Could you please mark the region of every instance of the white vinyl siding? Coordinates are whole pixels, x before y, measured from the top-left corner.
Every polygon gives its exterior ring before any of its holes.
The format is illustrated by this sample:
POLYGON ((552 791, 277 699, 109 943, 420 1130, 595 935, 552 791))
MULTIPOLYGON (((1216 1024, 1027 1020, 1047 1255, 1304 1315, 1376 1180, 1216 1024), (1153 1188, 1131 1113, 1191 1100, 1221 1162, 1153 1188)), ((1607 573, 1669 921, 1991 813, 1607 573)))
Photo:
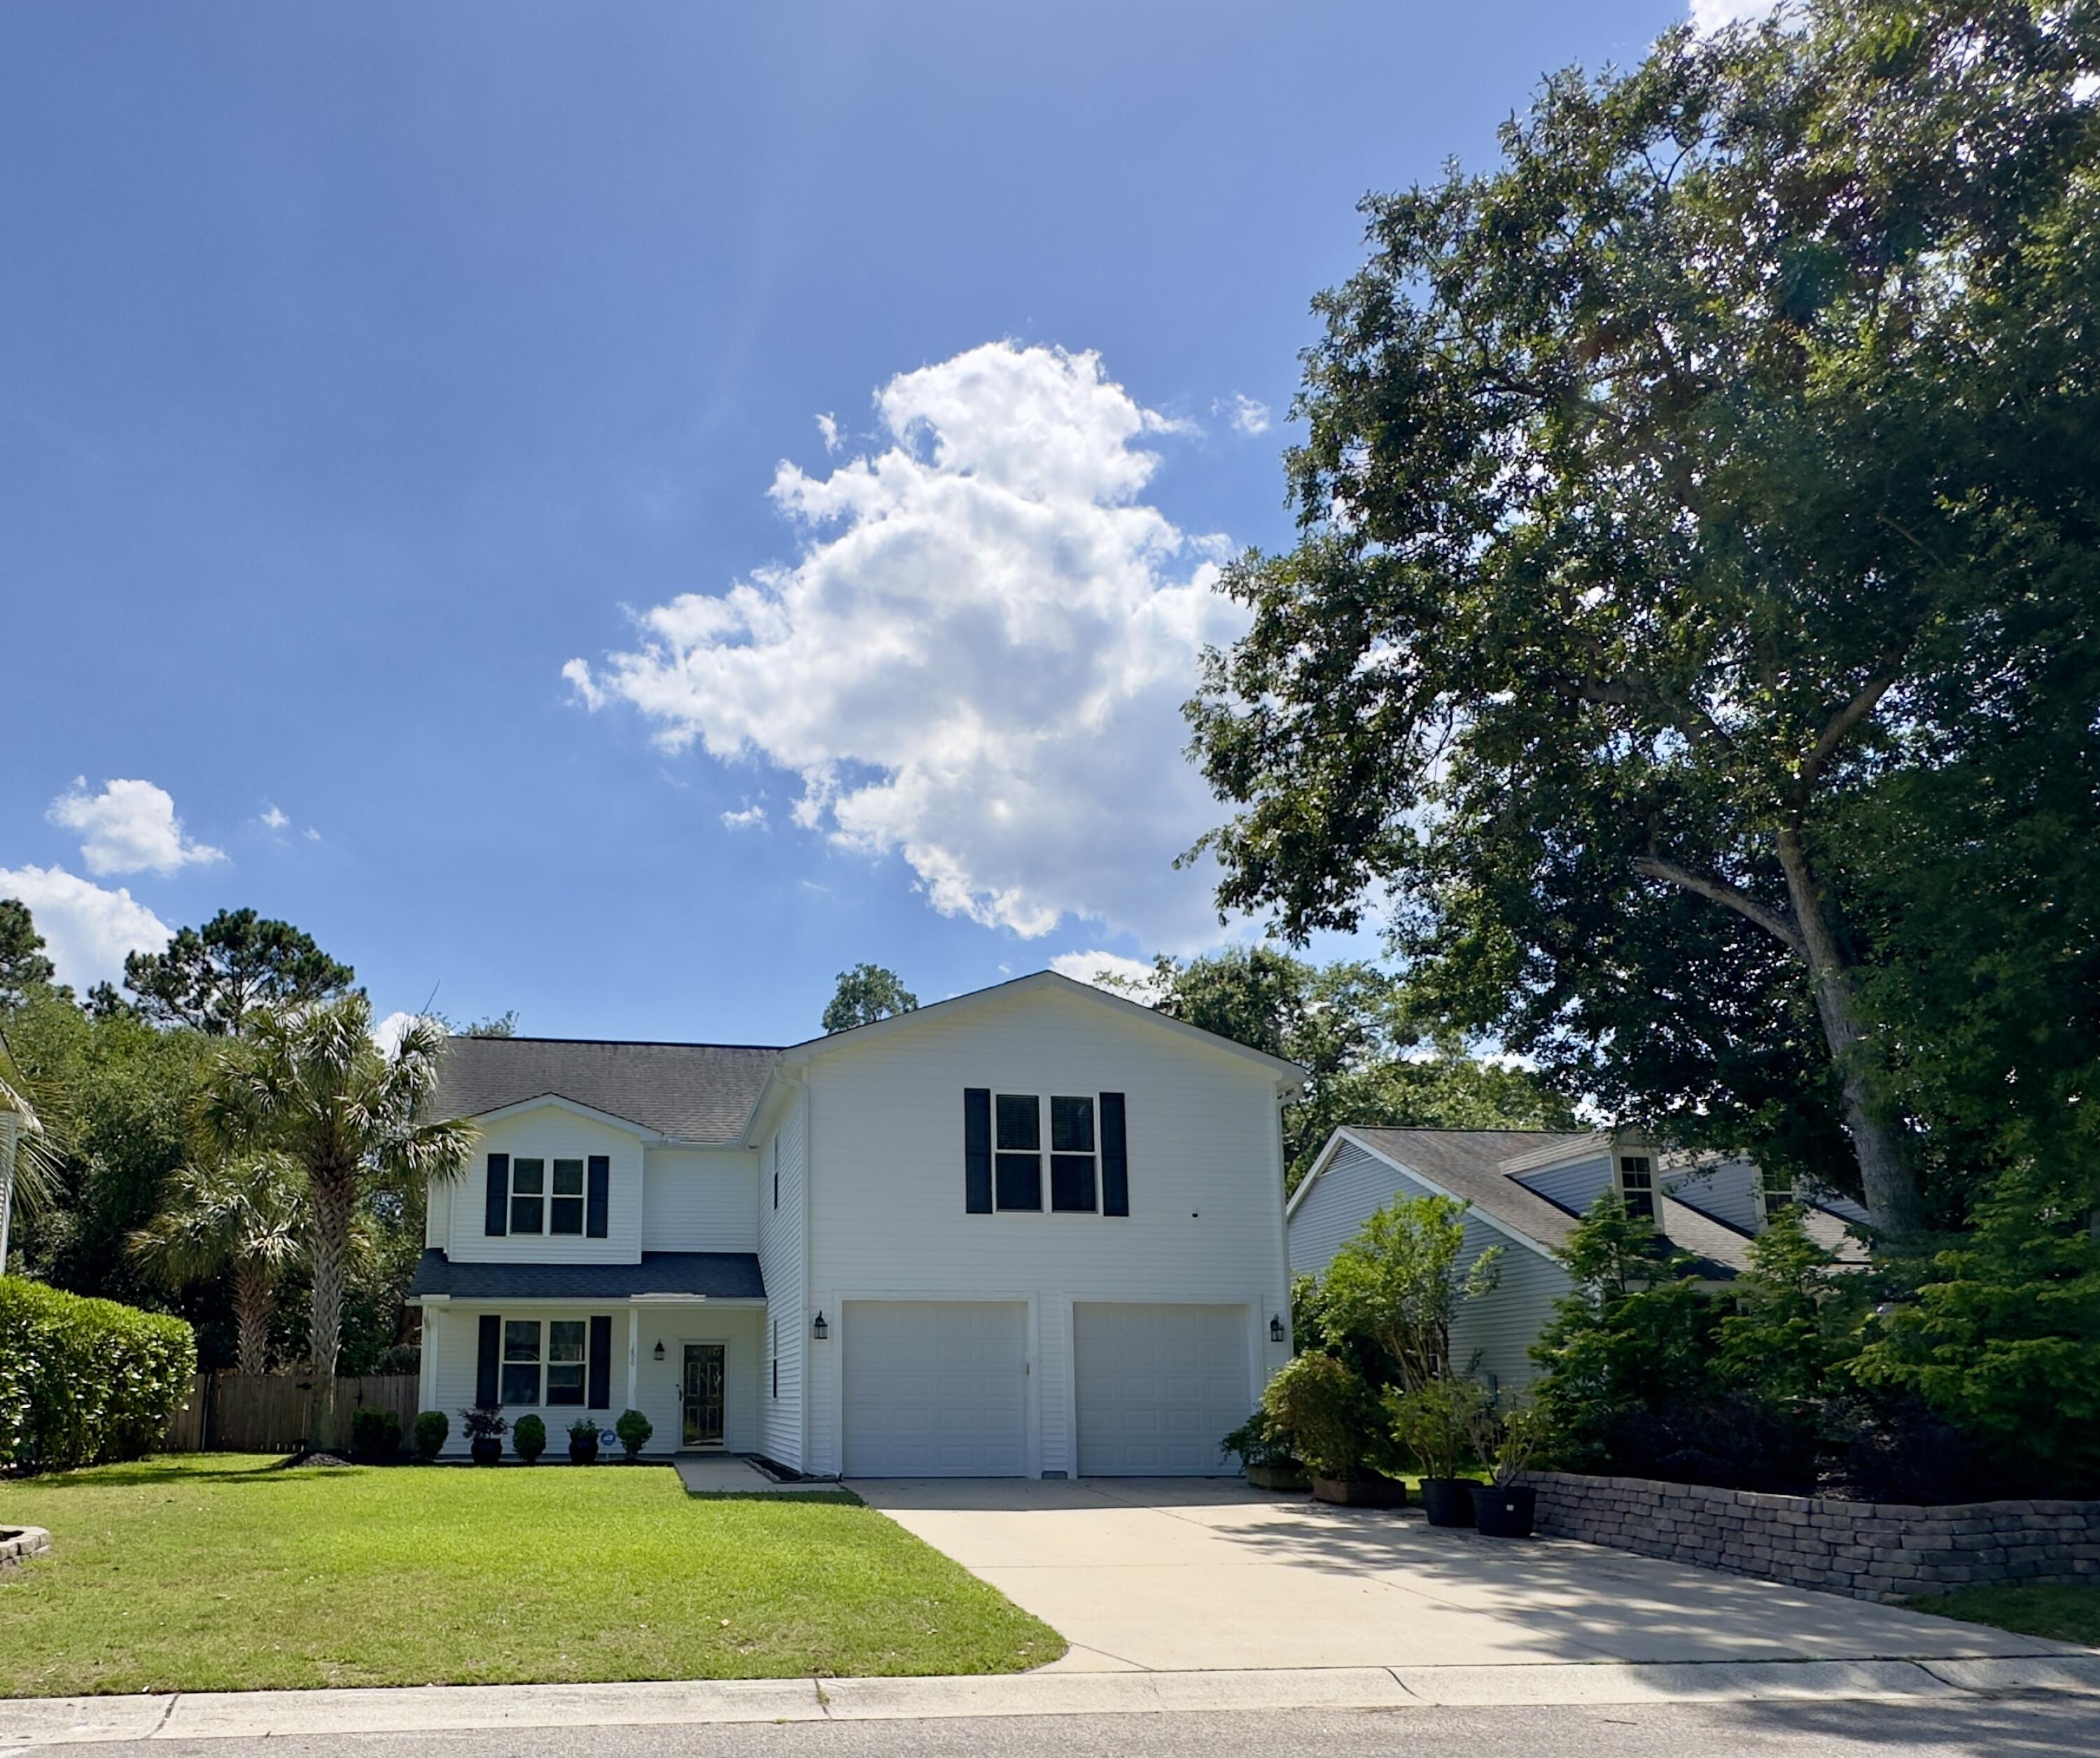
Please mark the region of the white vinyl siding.
MULTIPOLYGON (((481 1124, 468 1168, 450 1186, 450 1200, 442 1206, 448 1236, 433 1239, 454 1262, 635 1263, 643 1250, 643 1144, 639 1136, 551 1104, 481 1124), (542 1189, 551 1191, 554 1160, 604 1155, 609 1161, 607 1235, 602 1238, 546 1233, 525 1234, 488 1235, 484 1231, 487 1159, 491 1153, 541 1159, 546 1169, 542 1189)), ((439 1205, 433 1204, 432 1226, 439 1225, 439 1205)))
POLYGON ((761 1438, 759 1451, 792 1469, 804 1469, 804 1366, 814 1309, 805 1301, 805 1214, 807 1190, 808 1102, 805 1093, 793 1093, 779 1119, 761 1173, 764 1195, 758 1205, 758 1253, 768 1297, 770 1316, 779 1322, 778 1398, 771 1396, 770 1366, 759 1410, 761 1438), (772 1203, 773 1177, 779 1176, 779 1205, 772 1203))
POLYGON ((1026 1465, 1026 1308, 1020 1303, 852 1302, 841 1307, 832 1347, 842 1349, 845 1362, 845 1472, 850 1477, 985 1477, 1021 1475, 1026 1465))
POLYGON ((1220 1455, 1220 1440, 1245 1421, 1253 1402, 1248 1382, 1250 1318, 1248 1308, 1168 1304, 1083 1304, 1073 1309, 1078 1470, 1082 1476, 1235 1475, 1239 1465, 1220 1455))
MULTIPOLYGON (((1222 1046, 1192 1040, 1155 1019, 1044 987, 973 1007, 915 1017, 905 1027, 823 1050, 806 1065, 814 1173, 810 1303, 836 1320, 846 1302, 937 1297, 1027 1305, 1030 1472, 1074 1473, 1071 1305, 1158 1300, 1259 1309, 1264 1320, 1246 1369, 1250 1391, 1288 1356, 1287 1345, 1267 1343, 1267 1317, 1286 1308, 1277 1072, 1222 1046), (1049 1094, 1125 1093, 1129 1216, 1042 1212, 969 1214, 964 1208, 964 1092, 1049 1094)), ((841 1469, 845 1354, 836 1333, 831 1343, 810 1343, 810 1471, 827 1475, 841 1469)))
POLYGON ((754 1252, 757 1249, 759 1226, 759 1154, 748 1149, 706 1150, 651 1146, 645 1153, 643 1249, 651 1252, 754 1252))

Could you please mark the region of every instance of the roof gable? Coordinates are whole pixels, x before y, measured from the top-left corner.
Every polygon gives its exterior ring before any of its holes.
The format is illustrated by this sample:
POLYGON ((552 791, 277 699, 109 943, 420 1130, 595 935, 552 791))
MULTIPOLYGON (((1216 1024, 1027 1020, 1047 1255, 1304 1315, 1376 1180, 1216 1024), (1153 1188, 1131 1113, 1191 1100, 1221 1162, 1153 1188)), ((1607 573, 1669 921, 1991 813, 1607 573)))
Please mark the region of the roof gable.
POLYGON ((1045 992, 1116 1012, 1126 1019, 1178 1035, 1193 1045, 1233 1055, 1268 1071, 1281 1085, 1295 1089, 1305 1079, 1305 1071, 1295 1064, 1180 1020, 1138 1003, 1052 971, 1039 971, 862 1026, 807 1040, 779 1053, 783 1065, 792 1065, 877 1037, 907 1032, 936 1016, 951 1017, 957 1012, 1012 1004, 1045 992))
POLYGON ((738 1140, 779 1051, 770 1047, 530 1038, 454 1037, 448 1041, 430 1116, 479 1118, 553 1098, 663 1139, 699 1146, 731 1145, 738 1140))

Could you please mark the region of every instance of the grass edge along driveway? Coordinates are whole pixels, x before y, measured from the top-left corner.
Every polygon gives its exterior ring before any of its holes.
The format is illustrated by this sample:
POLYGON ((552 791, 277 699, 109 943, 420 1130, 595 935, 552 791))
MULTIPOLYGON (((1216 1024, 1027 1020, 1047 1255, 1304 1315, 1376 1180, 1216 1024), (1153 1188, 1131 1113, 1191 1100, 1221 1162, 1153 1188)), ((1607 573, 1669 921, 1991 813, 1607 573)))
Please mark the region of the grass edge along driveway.
POLYGON ((249 1455, 171 1457, 0 1483, 0 1521, 51 1530, 53 1553, 0 1577, 0 1695, 660 1679, 999 1672, 1039 1667, 1064 1652, 1064 1639, 947 1557, 851 1498, 690 1498, 669 1467, 503 1469, 309 1467, 290 1470, 249 1455))

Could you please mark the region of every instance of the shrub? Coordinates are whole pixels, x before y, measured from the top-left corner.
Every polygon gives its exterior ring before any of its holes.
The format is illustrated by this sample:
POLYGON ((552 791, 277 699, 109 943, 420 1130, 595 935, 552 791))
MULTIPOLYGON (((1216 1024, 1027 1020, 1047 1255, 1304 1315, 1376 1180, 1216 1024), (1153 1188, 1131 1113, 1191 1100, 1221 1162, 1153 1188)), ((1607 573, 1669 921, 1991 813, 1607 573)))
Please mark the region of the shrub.
POLYGON ((1286 1444, 1269 1432, 1264 1414, 1258 1408, 1242 1425, 1220 1439, 1220 1457, 1238 1455, 1245 1466, 1287 1465, 1298 1463, 1286 1444))
POLYGON ((1319 1352, 1299 1355, 1278 1372, 1264 1392, 1262 1409, 1270 1439, 1286 1447, 1317 1477, 1346 1481, 1364 1478, 1395 1463, 1375 1395, 1366 1381, 1338 1358, 1319 1352))
POLYGON ((512 1429, 512 1444, 514 1452, 528 1464, 533 1463, 545 1451, 548 1437, 544 1422, 537 1415, 527 1414, 518 1419, 512 1429))
POLYGON ((1454 1376, 1436 1379, 1414 1392, 1388 1391, 1383 1402, 1395 1442, 1418 1464, 1424 1477, 1455 1478, 1469 1452, 1480 1453, 1481 1440, 1491 1422, 1492 1402, 1485 1388, 1471 1379, 1454 1376))
POLYGON ((434 1461, 441 1452, 449 1436, 449 1420, 443 1411, 431 1410, 421 1412, 414 1420, 412 1426, 412 1443, 416 1458, 426 1462, 434 1461))
POLYGON ((653 1433, 653 1426, 642 1413, 636 1410, 630 1409, 623 1412, 615 1425, 615 1430, 623 1446, 627 1459, 631 1461, 638 1458, 653 1433))
POLYGON ((55 1470, 141 1456, 156 1446, 192 1391, 196 1365, 195 1333, 179 1318, 144 1312, 111 1301, 85 1298, 20 1278, 0 1277, 0 1469, 23 1473, 55 1470))
POLYGON ((1502 1247, 1489 1246, 1462 1272, 1466 1204, 1444 1195, 1398 1199, 1372 1213, 1357 1235, 1336 1252, 1318 1289, 1319 1323, 1333 1345, 1357 1336, 1374 1341, 1396 1365, 1403 1387, 1413 1391, 1451 1374, 1449 1332, 1459 1301, 1480 1296, 1497 1286, 1502 1247))
POLYGON ((364 1407, 353 1412, 350 1425, 352 1449, 360 1455, 390 1459, 399 1452, 401 1430, 399 1417, 390 1411, 364 1407))
POLYGON ((470 1440, 492 1438, 500 1439, 509 1426, 496 1407, 477 1406, 461 1410, 464 1432, 470 1440))
POLYGON ((599 1435, 599 1426, 596 1418, 582 1416, 576 1419, 570 1425, 567 1431, 571 1442, 589 1441, 596 1443, 599 1435))

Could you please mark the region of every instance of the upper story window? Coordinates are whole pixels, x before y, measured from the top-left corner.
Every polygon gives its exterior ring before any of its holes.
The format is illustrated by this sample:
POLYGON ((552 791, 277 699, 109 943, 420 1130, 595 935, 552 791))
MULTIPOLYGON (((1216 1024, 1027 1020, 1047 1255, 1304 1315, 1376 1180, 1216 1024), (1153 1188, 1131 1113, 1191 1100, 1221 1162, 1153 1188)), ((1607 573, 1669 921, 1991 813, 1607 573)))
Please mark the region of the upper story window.
POLYGON ((1624 1206, 1630 1216, 1652 1221, 1656 1217, 1652 1162, 1648 1156, 1628 1155, 1618 1159, 1619 1186, 1624 1206))
POLYGON ((487 1156, 484 1232, 488 1236, 551 1235, 597 1238, 608 1236, 611 1156, 594 1155, 574 1159, 492 1154, 487 1156))
POLYGON ((1767 1217, 1776 1215, 1793 1204, 1796 1201, 1793 1175, 1772 1168, 1762 1168, 1760 1172, 1760 1186, 1764 1212, 1767 1217))
POLYGON ((965 1208, 970 1213, 1044 1212, 1046 1148, 1049 1212, 1129 1216, 1125 1095, 996 1093, 990 1089, 967 1089, 964 1093, 965 1208))

